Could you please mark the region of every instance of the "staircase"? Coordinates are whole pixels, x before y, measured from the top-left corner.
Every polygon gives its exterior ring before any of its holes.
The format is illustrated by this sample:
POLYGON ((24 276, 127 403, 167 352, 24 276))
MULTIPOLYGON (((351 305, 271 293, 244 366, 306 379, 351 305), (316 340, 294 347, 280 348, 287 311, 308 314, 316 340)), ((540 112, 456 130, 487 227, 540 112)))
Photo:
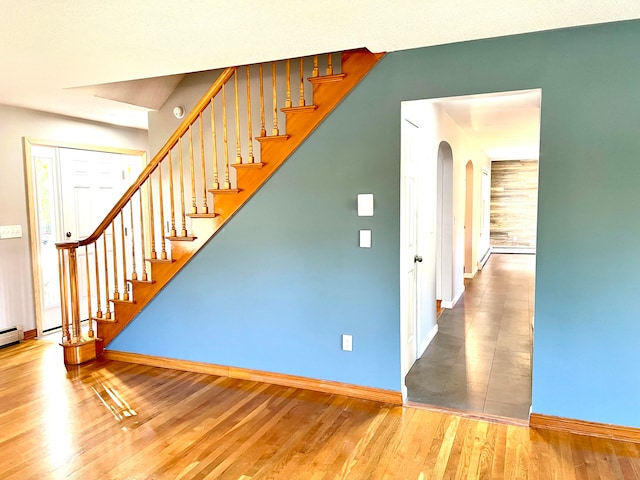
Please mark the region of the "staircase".
POLYGON ((334 54, 242 67, 226 68, 92 234, 81 241, 57 244, 60 280, 64 360, 66 364, 79 364, 95 358, 219 229, 225 225, 383 56, 361 49, 341 53, 338 68, 334 69, 334 54), (258 136, 253 136, 253 126, 259 123, 258 136), (88 319, 88 329, 81 324, 83 319, 88 319), (284 128, 280 117, 284 114, 284 128))

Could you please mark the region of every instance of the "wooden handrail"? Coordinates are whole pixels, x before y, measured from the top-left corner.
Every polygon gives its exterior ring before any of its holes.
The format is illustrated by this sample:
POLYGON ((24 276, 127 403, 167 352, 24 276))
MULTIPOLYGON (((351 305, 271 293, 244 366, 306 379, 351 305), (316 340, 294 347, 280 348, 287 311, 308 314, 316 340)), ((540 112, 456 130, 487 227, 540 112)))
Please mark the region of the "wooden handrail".
POLYGON ((186 133, 190 125, 194 123, 202 112, 208 106, 210 101, 220 90, 223 84, 227 82, 235 72, 235 67, 228 67, 222 72, 218 78, 186 117, 164 145, 147 165, 136 179, 91 235, 77 242, 66 242, 56 243, 56 247, 60 249, 76 248, 82 246, 88 245, 98 240, 107 227, 111 224, 119 213, 143 184, 146 182, 150 175, 175 145, 180 137, 186 133))

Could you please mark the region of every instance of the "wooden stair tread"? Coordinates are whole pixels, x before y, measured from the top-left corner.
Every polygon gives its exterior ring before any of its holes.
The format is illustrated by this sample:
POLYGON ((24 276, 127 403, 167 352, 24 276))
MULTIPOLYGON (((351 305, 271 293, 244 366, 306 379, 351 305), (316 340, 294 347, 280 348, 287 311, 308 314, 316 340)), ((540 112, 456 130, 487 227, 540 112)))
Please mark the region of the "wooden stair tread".
POLYGON ((240 192, 240 189, 235 188, 237 189, 210 189, 207 191, 213 194, 236 194, 240 192))
MULTIPOLYGON (((145 260, 151 263, 172 263, 175 261, 172 259, 160 259, 156 258, 154 259, 150 258, 146 258, 145 260)), ((185 237, 179 237, 182 238, 187 238, 185 237)))
POLYGON ((114 304, 134 304, 137 303, 133 300, 115 299, 109 299, 109 303, 110 302, 114 304))
POLYGON ((307 79, 310 83, 315 84, 323 83, 338 82, 344 80, 347 74, 341 73, 342 74, 324 75, 325 76, 310 77, 307 79))
POLYGON ((317 109, 317 105, 304 105, 306 106, 301 106, 287 107, 281 108, 281 111, 287 114, 292 113, 311 113, 317 109))
POLYGON ((125 280, 129 283, 134 284, 152 284, 156 282, 152 280, 151 280, 129 279, 125 280))
POLYGON ((264 164, 259 162, 255 162, 251 163, 236 163, 231 165, 232 167, 237 168, 261 168, 265 165, 264 164))
POLYGON ((255 139, 262 143, 262 142, 266 142, 271 141, 276 142, 285 141, 289 139, 291 135, 270 135, 272 136, 255 137, 255 139))
POLYGON ((112 317, 113 318, 98 317, 91 317, 91 321, 92 320, 96 322, 111 323, 117 323, 117 321, 116 319, 112 317))
MULTIPOLYGON (((192 236, 168 236, 164 238, 172 241, 193 241, 198 237, 192 236)), ((192 218, 213 218, 216 216, 214 215, 209 217, 195 216, 192 218)), ((192 214, 195 215, 205 215, 203 214, 192 214)))
MULTIPOLYGON (((215 218, 219 214, 212 212, 208 213, 195 213, 187 214, 185 215, 191 218, 215 218)), ((174 237, 165 237, 168 238, 176 238, 174 237)), ((185 238, 187 237, 183 237, 181 238, 185 238)), ((191 238, 195 238, 197 237, 193 237, 191 238)))

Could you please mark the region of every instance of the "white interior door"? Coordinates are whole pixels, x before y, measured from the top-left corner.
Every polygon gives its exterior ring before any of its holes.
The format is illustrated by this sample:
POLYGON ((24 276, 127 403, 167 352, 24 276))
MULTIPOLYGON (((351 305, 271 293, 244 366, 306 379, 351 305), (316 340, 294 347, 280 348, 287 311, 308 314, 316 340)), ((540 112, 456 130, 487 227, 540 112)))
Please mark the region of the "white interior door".
POLYGON ((402 131, 402 164, 401 209, 401 291, 403 307, 401 315, 403 319, 401 333, 402 343, 402 374, 404 378, 417 358, 418 340, 418 297, 417 292, 418 272, 416 259, 420 259, 417 249, 418 213, 418 173, 417 150, 418 128, 412 123, 404 120, 402 131))

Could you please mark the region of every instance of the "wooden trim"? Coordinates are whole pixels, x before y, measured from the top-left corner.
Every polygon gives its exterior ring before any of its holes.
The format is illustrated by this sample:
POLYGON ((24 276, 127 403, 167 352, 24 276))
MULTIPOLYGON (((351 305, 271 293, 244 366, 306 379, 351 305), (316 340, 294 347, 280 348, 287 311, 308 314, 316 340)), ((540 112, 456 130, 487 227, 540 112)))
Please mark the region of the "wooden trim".
POLYGON ((530 414, 530 427, 535 429, 559 431, 588 436, 640 443, 640 428, 631 427, 601 423, 536 413, 530 414))
POLYGON ((398 405, 402 405, 402 396, 401 392, 331 381, 257 370, 175 359, 133 353, 105 350, 101 353, 104 359, 191 372, 272 384, 352 397, 398 405))
POLYGON ((33 339, 37 337, 37 329, 33 329, 31 330, 27 330, 23 332, 23 338, 24 340, 28 340, 33 339))

